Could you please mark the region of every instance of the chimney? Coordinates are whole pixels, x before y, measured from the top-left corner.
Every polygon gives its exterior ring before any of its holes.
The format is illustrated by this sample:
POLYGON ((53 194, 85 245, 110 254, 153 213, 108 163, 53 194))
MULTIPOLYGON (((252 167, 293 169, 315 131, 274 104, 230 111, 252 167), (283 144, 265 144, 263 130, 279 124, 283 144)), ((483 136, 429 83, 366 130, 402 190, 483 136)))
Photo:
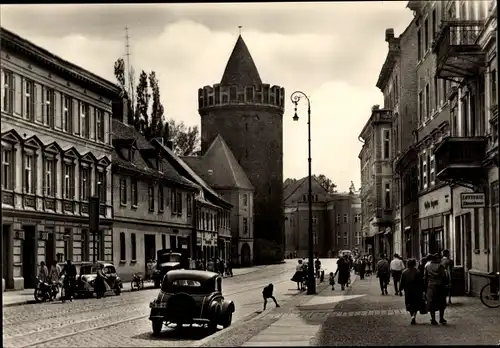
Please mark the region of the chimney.
POLYGON ((166 144, 167 148, 173 151, 174 145, 172 140, 170 140, 166 142, 166 144))
POLYGON ((394 38, 394 29, 392 28, 387 28, 385 32, 385 41, 390 43, 394 38))
POLYGON ((121 98, 112 101, 112 118, 116 119, 125 124, 128 124, 128 99, 126 98, 121 98))
POLYGON ((372 111, 379 110, 380 109, 380 105, 376 104, 372 106, 372 111))

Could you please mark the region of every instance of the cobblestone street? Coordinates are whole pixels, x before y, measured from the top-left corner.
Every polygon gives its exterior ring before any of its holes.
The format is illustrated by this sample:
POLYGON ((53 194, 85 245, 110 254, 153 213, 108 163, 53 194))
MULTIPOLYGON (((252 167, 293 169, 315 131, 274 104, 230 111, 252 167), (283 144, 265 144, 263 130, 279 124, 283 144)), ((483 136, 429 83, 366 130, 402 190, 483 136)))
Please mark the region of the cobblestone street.
MULTIPOLYGON (((149 319, 149 302, 157 296, 158 289, 148 289, 138 292, 125 292, 120 296, 110 296, 100 300, 95 299, 83 299, 64 304, 58 301, 53 303, 29 304, 4 308, 3 322, 4 332, 4 347, 89 347, 124 346, 128 347, 153 346, 192 346, 195 342, 208 336, 208 331, 198 327, 181 331, 165 329, 160 337, 153 337, 149 319)), ((294 272, 296 260, 288 260, 286 264, 273 265, 259 268, 255 271, 225 279, 223 286, 225 296, 235 302, 236 308, 233 318, 233 326, 258 316, 262 308, 262 288, 271 282, 275 285, 275 295, 281 305, 284 305, 299 293, 290 279, 294 272)), ((274 304, 269 304, 272 309, 274 304)))

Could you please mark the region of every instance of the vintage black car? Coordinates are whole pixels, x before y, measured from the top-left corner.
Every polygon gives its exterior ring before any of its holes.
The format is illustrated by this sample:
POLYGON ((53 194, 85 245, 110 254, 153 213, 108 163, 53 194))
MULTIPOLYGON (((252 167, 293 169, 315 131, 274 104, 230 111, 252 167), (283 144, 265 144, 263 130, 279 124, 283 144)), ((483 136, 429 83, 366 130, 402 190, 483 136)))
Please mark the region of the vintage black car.
POLYGON ((103 263, 103 273, 107 276, 106 285, 107 292, 113 292, 117 295, 120 295, 123 285, 121 280, 118 276, 115 268, 113 264, 101 261, 95 262, 97 263, 85 262, 80 266, 80 271, 76 279, 76 284, 75 295, 84 297, 93 295, 95 291, 95 281, 97 277, 97 270, 103 263))
POLYGON ((222 294, 222 278, 219 274, 211 272, 195 270, 172 270, 167 273, 162 284, 161 289, 156 300, 150 302, 150 316, 149 318, 152 322, 152 329, 154 334, 159 334, 163 328, 163 324, 175 324, 180 327, 185 324, 200 324, 206 326, 214 332, 217 328, 217 324, 226 328, 230 326, 232 321, 232 316, 235 310, 235 306, 233 302, 224 298, 222 294))
POLYGON ((157 262, 156 267, 152 274, 151 278, 154 283, 155 289, 160 287, 166 273, 171 270, 187 269, 188 267, 187 257, 182 253, 178 252, 174 252, 169 249, 162 249, 157 251, 157 262))

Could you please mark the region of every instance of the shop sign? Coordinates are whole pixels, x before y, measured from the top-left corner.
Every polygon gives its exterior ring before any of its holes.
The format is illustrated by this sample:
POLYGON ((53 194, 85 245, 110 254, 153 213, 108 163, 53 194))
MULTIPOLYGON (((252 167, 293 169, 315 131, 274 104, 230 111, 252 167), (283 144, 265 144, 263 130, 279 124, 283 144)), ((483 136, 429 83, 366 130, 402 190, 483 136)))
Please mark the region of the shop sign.
POLYGON ((428 201, 424 202, 424 208, 426 209, 430 209, 436 207, 439 203, 439 201, 437 200, 430 200, 432 201, 428 201))
POLYGON ((461 193, 461 208, 463 209, 476 208, 481 208, 485 207, 485 194, 483 193, 461 193))

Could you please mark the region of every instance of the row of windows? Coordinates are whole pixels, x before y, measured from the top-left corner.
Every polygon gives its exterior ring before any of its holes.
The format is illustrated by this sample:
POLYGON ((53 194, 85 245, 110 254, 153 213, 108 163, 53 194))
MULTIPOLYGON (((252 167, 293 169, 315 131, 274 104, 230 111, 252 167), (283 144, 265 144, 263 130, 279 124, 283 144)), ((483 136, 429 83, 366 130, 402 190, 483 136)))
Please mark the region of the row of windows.
MULTIPOLYGON (((344 246, 348 246, 348 233, 346 232, 344 232, 344 236, 343 241, 344 246)), ((337 245, 340 245, 341 235, 339 231, 337 234, 337 245)))
MULTIPOLYGON (((42 170, 43 180, 43 195, 46 197, 56 197, 58 190, 57 179, 58 175, 62 175, 62 198, 70 200, 76 199, 75 194, 75 174, 76 166, 73 161, 63 161, 60 174, 57 171, 57 165, 58 161, 56 157, 46 154, 43 158, 43 166, 42 170)), ((95 175, 95 182, 94 189, 95 193, 99 195, 101 201, 106 202, 106 173, 104 169, 99 169, 88 163, 82 161, 79 165, 80 169, 79 181, 80 195, 79 199, 82 201, 88 201, 91 196, 91 180, 93 170, 95 175)), ((37 158, 36 154, 32 152, 23 152, 22 163, 22 192, 28 194, 37 194, 37 189, 38 177, 37 158)), ((2 175, 1 182, 3 190, 14 190, 16 183, 16 174, 15 176, 16 163, 13 149, 7 148, 2 148, 2 175)))
MULTIPOLYGON (((354 217, 354 223, 361 223, 361 214, 355 214, 354 217)), ((349 217, 348 219, 348 214, 344 214, 343 217, 343 223, 348 223, 349 217)), ((336 219, 336 223, 339 224, 340 224, 341 219, 341 215, 339 214, 337 214, 336 219)))
POLYGON ((436 185, 435 164, 435 158, 432 152, 432 147, 420 154, 419 158, 419 162, 418 166, 419 166, 418 186, 420 190, 425 190, 432 187, 436 185))
POLYGON ((2 70, 2 111, 10 114, 19 115, 29 121, 33 122, 37 119, 41 119, 43 124, 55 130, 56 122, 56 118, 59 118, 62 131, 71 134, 77 134, 86 139, 90 139, 91 126, 95 131, 95 136, 97 140, 103 142, 105 141, 104 123, 104 114, 103 110, 71 97, 71 96, 60 93, 49 87, 47 87, 7 70, 2 70), (91 107, 94 114, 94 124, 91 125, 90 119, 91 107), (77 116, 78 123, 73 125, 75 112, 77 116))
MULTIPOLYGON (((183 197, 182 192, 170 188, 170 201, 165 201, 165 187, 161 184, 158 188, 158 196, 157 200, 158 204, 158 212, 163 214, 166 205, 171 207, 171 215, 183 215, 183 197)), ((139 200, 138 193, 138 180, 135 178, 131 178, 130 189, 130 200, 134 209, 138 207, 139 200)), ((127 178, 120 178, 120 204, 127 207, 129 200, 127 182, 127 178)), ((152 184, 148 184, 148 209, 151 213, 155 211, 155 186, 152 184)), ((186 195, 186 211, 189 218, 192 214, 192 195, 186 195)))
MULTIPOLYGON (((216 232, 219 228, 228 229, 230 222, 230 215, 228 211, 218 212, 217 213, 202 211, 201 209, 197 209, 196 216, 198 224, 198 229, 216 232)), ((244 220, 244 229, 246 229, 245 235, 248 233, 248 223, 245 217, 244 220)))
MULTIPOLYGON (((127 259, 127 246, 126 235, 123 231, 120 234, 120 261, 124 263, 127 259)), ((136 233, 130 233, 131 256, 130 260, 133 262, 137 262, 137 238, 136 233)), ((170 235, 170 247, 175 249, 178 245, 177 240, 178 242, 178 237, 174 235, 170 235)), ((161 234, 161 241, 162 249, 167 249, 166 236, 165 234, 161 234)), ((189 243, 189 237, 188 240, 189 243)))

